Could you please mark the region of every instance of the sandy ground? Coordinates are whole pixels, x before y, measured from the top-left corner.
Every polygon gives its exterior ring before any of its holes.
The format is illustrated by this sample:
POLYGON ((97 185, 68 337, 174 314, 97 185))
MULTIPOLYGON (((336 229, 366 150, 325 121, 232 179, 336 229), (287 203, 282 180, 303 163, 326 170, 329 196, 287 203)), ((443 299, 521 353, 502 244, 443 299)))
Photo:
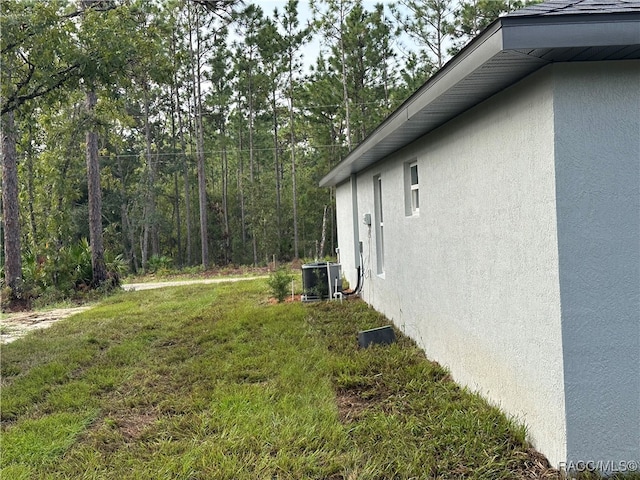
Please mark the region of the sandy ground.
MULTIPOLYGON (((47 328, 57 321, 87 310, 91 308, 90 306, 83 306, 79 307, 64 308, 45 311, 35 311, 6 314, 2 314, 0 318, 0 344, 7 344, 21 337, 34 330, 47 328)), ((122 288, 127 291, 145 290, 193 284, 210 284, 228 282, 234 282, 267 277, 255 277, 222 278, 179 281, 123 284, 122 288)))
POLYGON ((32 331, 47 328, 57 321, 88 309, 88 305, 79 307, 66 308, 43 311, 22 312, 9 314, 2 314, 2 318, 0 321, 0 344, 4 344, 9 343, 23 336, 32 331))
POLYGON ((131 283, 122 285, 123 289, 128 291, 153 289, 165 287, 169 287, 193 284, 209 284, 250 280, 261 278, 267 278, 262 276, 253 276, 251 277, 221 278, 203 279, 180 281, 159 282, 149 283, 131 283))

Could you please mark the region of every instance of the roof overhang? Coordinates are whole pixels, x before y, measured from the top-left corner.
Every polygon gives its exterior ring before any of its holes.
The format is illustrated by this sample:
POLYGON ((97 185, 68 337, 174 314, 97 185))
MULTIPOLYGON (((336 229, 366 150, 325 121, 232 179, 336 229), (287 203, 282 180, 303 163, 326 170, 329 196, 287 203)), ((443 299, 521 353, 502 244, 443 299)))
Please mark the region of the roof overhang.
POLYGON ((499 18, 454 57, 396 110, 383 121, 376 129, 321 180, 320 186, 334 186, 381 160, 495 94, 550 63, 559 62, 640 59, 640 11, 631 13, 571 14, 543 16, 535 15, 518 15, 499 18))

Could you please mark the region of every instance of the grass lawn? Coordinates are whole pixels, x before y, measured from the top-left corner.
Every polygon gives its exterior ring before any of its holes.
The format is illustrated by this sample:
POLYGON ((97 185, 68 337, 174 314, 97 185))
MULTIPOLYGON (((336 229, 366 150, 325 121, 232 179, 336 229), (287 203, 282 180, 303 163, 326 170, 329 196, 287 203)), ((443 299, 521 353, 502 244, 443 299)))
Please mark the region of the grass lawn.
POLYGON ((361 302, 270 305, 266 280, 217 285, 199 285, 117 294, 90 310, 2 347, 2 451, 0 479, 280 479, 539 478, 543 473, 539 458, 525 443, 525 431, 478 397, 456 386, 441 367, 428 361, 413 343, 403 336, 392 346, 357 349, 356 331, 385 325, 387 320, 361 302))

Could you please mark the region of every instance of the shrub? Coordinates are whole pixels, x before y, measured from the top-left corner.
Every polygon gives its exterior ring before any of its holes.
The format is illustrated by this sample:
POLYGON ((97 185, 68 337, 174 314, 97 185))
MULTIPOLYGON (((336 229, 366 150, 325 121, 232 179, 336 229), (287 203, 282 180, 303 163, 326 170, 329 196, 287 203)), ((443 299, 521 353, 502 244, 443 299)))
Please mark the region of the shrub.
POLYGON ((127 273, 129 269, 127 260, 125 258, 122 254, 119 254, 114 256, 109 252, 105 252, 105 260, 109 279, 113 287, 120 286, 121 280, 127 273))
MULTIPOLYGON (((93 291, 92 284, 93 276, 91 248, 88 239, 84 238, 75 243, 58 247, 48 245, 39 252, 26 251, 22 258, 22 280, 19 286, 13 291, 7 288, 2 290, 2 309, 27 307, 37 300, 36 304, 41 306, 70 299, 82 299, 88 291, 93 291)), ((107 251, 105 257, 108 279, 102 287, 96 290, 97 295, 105 294, 114 288, 120 285, 120 278, 125 275, 128 269, 127 263, 122 255, 113 255, 107 251)))
POLYGON ((289 270, 284 267, 281 267, 272 273, 267 281, 273 295, 280 304, 285 299, 289 292, 290 285, 293 277, 289 270))
POLYGON ((172 264, 173 260, 169 257, 163 255, 161 256, 155 255, 148 259, 146 270, 149 272, 154 273, 164 273, 168 272, 172 264))

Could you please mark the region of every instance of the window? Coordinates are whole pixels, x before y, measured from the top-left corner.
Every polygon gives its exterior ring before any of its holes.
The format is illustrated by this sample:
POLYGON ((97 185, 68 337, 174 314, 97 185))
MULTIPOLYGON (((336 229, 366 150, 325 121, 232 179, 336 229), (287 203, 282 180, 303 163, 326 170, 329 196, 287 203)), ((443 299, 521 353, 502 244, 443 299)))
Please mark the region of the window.
POLYGON ((418 171, 418 167, 417 163, 410 164, 411 196, 411 207, 412 213, 419 213, 419 194, 418 171))
POLYGON ((405 213, 408 217, 419 213, 420 202, 419 193, 419 189, 418 166, 417 162, 414 162, 405 164, 405 213))
POLYGON ((384 272, 384 223, 382 197, 382 182, 380 174, 379 175, 374 176, 374 197, 375 219, 376 241, 377 273, 382 275, 384 272))

